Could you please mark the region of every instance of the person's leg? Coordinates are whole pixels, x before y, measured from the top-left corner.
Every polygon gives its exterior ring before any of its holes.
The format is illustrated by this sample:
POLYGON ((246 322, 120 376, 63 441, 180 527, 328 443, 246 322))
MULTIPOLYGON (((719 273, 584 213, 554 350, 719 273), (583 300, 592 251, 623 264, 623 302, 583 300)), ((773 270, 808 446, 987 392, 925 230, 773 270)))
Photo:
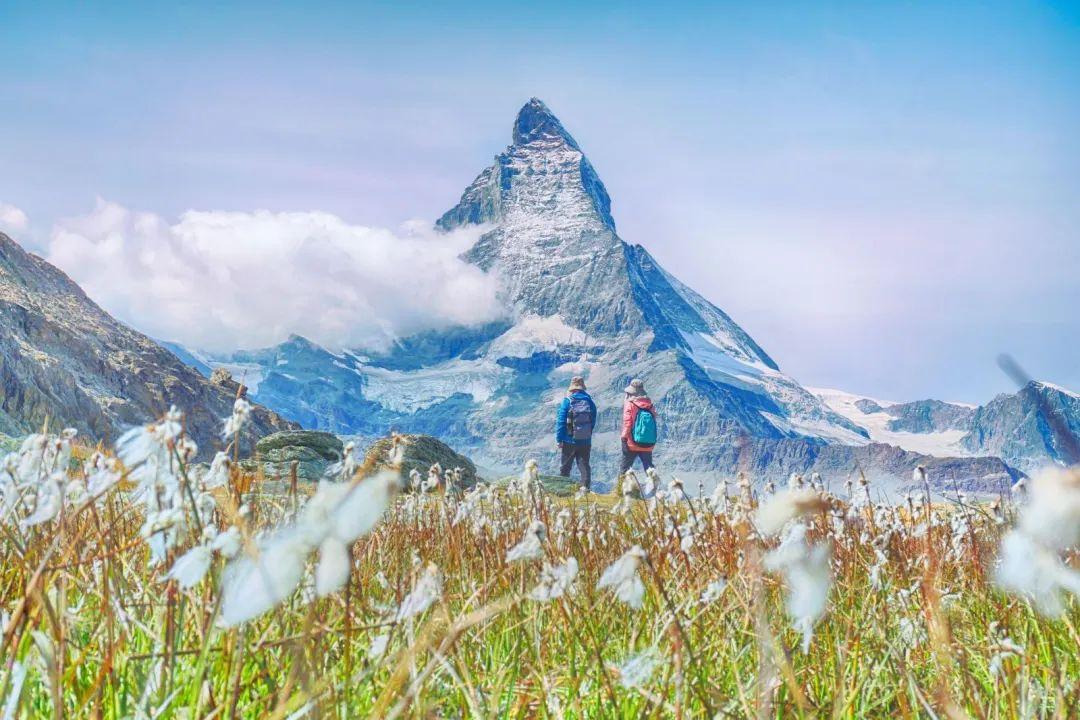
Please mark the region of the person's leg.
POLYGON ((571 468, 575 455, 574 456, 575 445, 568 443, 564 443, 561 448, 560 476, 565 477, 569 477, 570 475, 571 468))
POLYGON ((625 474, 626 471, 632 467, 636 455, 629 449, 624 438, 621 444, 621 458, 620 475, 625 474))
POLYGON ((587 443, 579 446, 577 463, 581 477, 581 484, 587 491, 591 486, 591 443, 587 443))
POLYGON ((637 453, 641 460, 642 468, 646 471, 653 467, 652 451, 644 452, 645 451, 637 453))

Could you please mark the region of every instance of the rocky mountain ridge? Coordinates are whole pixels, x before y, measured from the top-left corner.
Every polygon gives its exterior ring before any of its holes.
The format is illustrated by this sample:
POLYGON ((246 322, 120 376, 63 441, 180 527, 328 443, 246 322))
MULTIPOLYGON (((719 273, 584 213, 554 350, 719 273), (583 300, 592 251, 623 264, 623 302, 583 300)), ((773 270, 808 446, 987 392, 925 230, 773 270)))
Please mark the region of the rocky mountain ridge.
MULTIPOLYGON (((221 420, 231 413, 237 390, 235 384, 213 383, 146 336, 122 324, 89 299, 81 289, 60 270, 22 248, 8 236, 0 232, 0 432, 17 435, 39 430, 47 421, 51 427, 74 427, 86 438, 111 442, 129 427, 151 421, 174 405, 185 412, 188 432, 199 445, 203 457, 220 443, 221 420)), ((244 443, 249 446, 257 436, 298 426, 261 406, 254 409, 244 443)))

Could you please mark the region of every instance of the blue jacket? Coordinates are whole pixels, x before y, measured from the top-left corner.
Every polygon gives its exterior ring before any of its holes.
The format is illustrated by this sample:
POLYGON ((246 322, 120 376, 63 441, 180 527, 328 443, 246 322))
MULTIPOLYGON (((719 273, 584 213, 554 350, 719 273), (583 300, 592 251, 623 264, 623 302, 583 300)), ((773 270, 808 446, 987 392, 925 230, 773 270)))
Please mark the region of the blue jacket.
POLYGON ((591 439, 577 440, 573 439, 570 435, 567 423, 571 398, 587 400, 591 408, 593 418, 594 432, 596 427, 597 417, 597 410, 595 404, 587 393, 583 391, 575 391, 563 399, 558 410, 556 425, 556 438, 558 443, 581 444, 591 444, 591 439))

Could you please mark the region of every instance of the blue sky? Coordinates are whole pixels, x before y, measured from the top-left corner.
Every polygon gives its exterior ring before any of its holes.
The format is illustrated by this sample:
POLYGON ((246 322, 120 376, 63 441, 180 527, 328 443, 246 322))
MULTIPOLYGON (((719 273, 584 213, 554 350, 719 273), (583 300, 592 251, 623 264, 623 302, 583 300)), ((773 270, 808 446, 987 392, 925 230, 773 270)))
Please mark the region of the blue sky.
POLYGON ((411 218, 434 218, 454 204, 463 187, 508 143, 513 114, 531 95, 543 98, 580 142, 608 187, 621 237, 646 246, 668 269, 727 311, 790 373, 806 384, 839 387, 892 400, 932 396, 977 402, 1011 388, 993 358, 1009 350, 1036 376, 1080 389, 1080 91, 1080 5, 1063 3, 670 3, 648 7, 609 3, 308 3, 300 5, 232 4, 228 7, 0 3, 0 201, 21 208, 31 220, 16 236, 32 247, 47 248, 58 222, 93 211, 97 197, 173 221, 187 210, 327 211, 359 226, 394 227, 411 218))

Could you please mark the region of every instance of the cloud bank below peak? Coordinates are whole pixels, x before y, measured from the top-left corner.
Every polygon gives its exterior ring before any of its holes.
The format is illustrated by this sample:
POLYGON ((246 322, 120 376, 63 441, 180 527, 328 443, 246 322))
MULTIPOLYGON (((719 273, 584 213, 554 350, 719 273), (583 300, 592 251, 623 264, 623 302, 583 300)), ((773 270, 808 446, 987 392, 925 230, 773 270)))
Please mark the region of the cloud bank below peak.
POLYGON ((66 272, 103 308, 151 336, 215 352, 269 346, 297 333, 327 347, 384 347, 397 337, 441 327, 490 321, 502 316, 495 278, 458 258, 482 232, 475 228, 440 234, 424 221, 412 221, 395 230, 354 225, 326 212, 237 212, 188 210, 173 224, 155 213, 135 211, 100 198, 92 212, 56 223, 42 253, 46 259, 66 272))

